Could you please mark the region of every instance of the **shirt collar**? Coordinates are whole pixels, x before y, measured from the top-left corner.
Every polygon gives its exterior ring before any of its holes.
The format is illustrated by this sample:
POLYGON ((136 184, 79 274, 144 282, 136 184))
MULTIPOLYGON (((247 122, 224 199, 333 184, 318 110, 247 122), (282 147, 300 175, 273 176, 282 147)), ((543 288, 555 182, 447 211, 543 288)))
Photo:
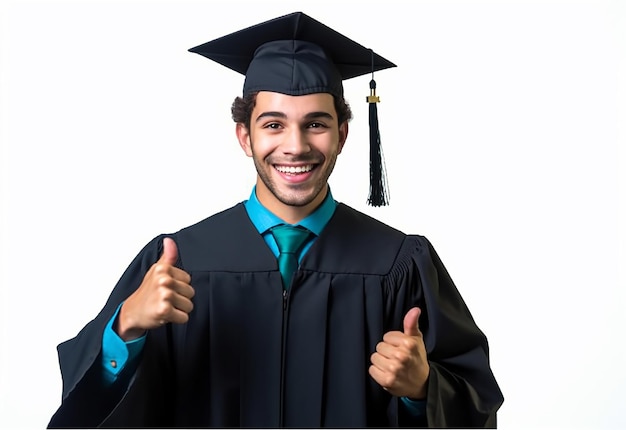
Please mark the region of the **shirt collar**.
MULTIPOLYGON (((276 225, 286 224, 284 221, 275 215, 262 205, 257 198, 256 193, 256 186, 254 186, 249 199, 243 203, 252 222, 260 234, 263 234, 276 225)), ((327 195, 320 206, 309 215, 297 224, 308 229, 316 235, 319 236, 324 228, 331 218, 336 208, 336 202, 333 198, 329 186, 327 195)))

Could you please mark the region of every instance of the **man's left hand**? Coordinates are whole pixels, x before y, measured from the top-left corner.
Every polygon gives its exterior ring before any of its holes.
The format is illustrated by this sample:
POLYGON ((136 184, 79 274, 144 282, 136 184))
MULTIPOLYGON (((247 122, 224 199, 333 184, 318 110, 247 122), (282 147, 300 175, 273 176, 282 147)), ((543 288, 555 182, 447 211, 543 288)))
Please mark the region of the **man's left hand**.
POLYGON ((423 337, 418 322, 421 311, 417 306, 408 311, 404 318, 404 332, 396 331, 391 331, 385 334, 382 341, 377 344, 376 351, 371 357, 372 364, 369 369, 369 373, 374 380, 394 396, 416 399, 422 399, 426 398, 429 369, 423 337))

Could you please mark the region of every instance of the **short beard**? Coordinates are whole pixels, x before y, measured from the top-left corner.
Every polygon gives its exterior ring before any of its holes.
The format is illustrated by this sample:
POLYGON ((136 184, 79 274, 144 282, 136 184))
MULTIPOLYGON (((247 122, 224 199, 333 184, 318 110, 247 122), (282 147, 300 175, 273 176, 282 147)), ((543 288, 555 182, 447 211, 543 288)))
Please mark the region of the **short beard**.
MULTIPOLYGON (((328 179, 334 168, 337 156, 335 153, 330 159, 325 159, 322 161, 329 161, 329 164, 325 166, 326 172, 314 185, 313 192, 308 194, 301 195, 297 192, 299 185, 293 185, 292 188, 295 192, 290 194, 278 192, 278 188, 273 181, 270 174, 265 170, 268 165, 270 169, 273 169, 273 163, 267 161, 267 159, 262 160, 258 160, 254 153, 254 146, 251 140, 251 146, 253 154, 253 161, 259 177, 266 187, 278 201, 287 206, 299 207, 303 207, 314 201, 326 188, 328 179)), ((321 168, 323 163, 319 163, 319 159, 315 159, 316 169, 321 168)), ((298 159, 299 161, 309 161, 305 159, 298 159)))

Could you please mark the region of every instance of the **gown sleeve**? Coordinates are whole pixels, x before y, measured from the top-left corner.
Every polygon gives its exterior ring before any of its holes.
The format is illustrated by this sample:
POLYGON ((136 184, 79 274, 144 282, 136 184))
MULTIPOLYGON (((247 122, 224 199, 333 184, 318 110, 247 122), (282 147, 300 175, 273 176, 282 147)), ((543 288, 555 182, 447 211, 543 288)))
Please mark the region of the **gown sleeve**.
MULTIPOLYGON (((393 305, 403 307, 401 313, 398 308, 391 312, 398 318, 413 306, 421 306, 422 312, 419 323, 424 339, 430 367, 426 411, 427 426, 436 428, 455 427, 496 427, 496 412, 504 400, 490 367, 487 338, 477 326, 467 306, 431 243, 423 236, 408 236, 389 279, 390 285, 405 293, 396 297, 393 305)), ((398 417, 402 421, 402 413, 398 417)))
POLYGON ((151 265, 157 261, 162 251, 162 241, 164 236, 159 236, 147 244, 130 264, 116 285, 103 308, 96 317, 91 321, 73 338, 62 343, 57 347, 59 362, 63 384, 61 405, 48 423, 48 428, 76 427, 91 428, 99 426, 106 417, 116 406, 123 396, 134 376, 131 371, 119 376, 116 382, 111 387, 104 383, 101 366, 102 340, 105 327, 123 301, 138 288, 151 265))

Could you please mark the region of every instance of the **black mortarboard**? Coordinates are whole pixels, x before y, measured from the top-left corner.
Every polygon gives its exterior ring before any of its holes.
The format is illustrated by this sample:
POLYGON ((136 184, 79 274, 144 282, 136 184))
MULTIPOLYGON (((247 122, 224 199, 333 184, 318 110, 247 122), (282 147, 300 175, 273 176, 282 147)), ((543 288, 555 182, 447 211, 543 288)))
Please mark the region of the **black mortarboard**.
POLYGON ((255 25, 192 48, 191 52, 198 53, 235 71, 245 75, 243 96, 259 91, 268 91, 291 95, 303 95, 317 93, 328 93, 343 98, 343 80, 371 73, 370 94, 366 101, 370 104, 370 194, 368 201, 373 206, 387 205, 386 182, 379 135, 376 104, 379 100, 375 93, 376 84, 373 78, 373 72, 396 66, 394 64, 361 45, 301 12, 296 12, 255 25))

